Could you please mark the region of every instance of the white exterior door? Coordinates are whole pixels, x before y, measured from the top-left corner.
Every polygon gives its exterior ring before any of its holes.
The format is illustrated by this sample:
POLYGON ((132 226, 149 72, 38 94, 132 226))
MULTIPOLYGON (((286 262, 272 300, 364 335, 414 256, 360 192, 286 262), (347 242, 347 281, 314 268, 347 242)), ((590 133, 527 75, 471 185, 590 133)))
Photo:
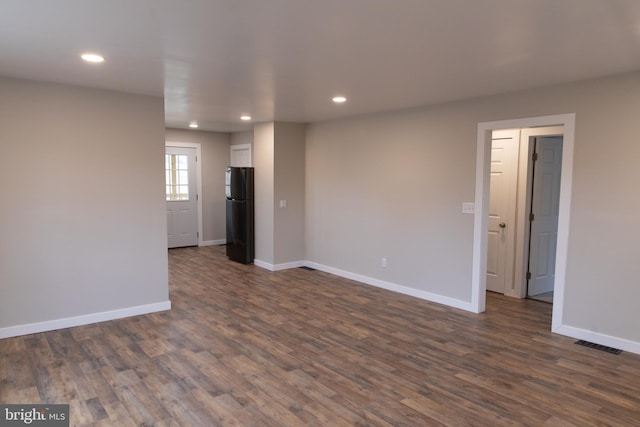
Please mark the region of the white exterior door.
POLYGON ((492 143, 488 237, 486 290, 504 294, 506 287, 513 288, 514 247, 515 243, 515 216, 517 181, 517 171, 519 147, 519 130, 506 130, 502 131, 494 131, 492 143))
POLYGON ((166 186, 167 221, 168 235, 168 248, 191 246, 196 246, 198 242, 196 175, 196 148, 172 147, 167 146, 165 160, 166 186))
POLYGON ((534 163, 532 199, 531 212, 533 216, 531 223, 528 286, 528 296, 534 296, 553 291, 555 275, 555 264, 557 237, 560 185, 562 158, 562 137, 536 137, 535 150, 537 158, 534 163))

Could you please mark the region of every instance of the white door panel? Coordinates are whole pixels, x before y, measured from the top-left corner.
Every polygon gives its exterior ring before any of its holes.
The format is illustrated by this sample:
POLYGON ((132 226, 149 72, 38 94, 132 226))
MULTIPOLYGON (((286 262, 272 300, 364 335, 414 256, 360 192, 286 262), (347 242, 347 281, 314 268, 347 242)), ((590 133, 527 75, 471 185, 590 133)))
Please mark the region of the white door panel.
POLYGON ((499 256, 499 248, 500 246, 499 241, 500 237, 500 233, 494 232, 488 232, 488 241, 487 264, 487 274, 495 278, 498 274, 499 256))
POLYGON ((196 246, 198 242, 196 175, 195 171, 196 157, 196 149, 184 147, 166 147, 166 184, 168 248, 191 246, 196 246))
POLYGON ((252 155, 251 144, 240 144, 238 145, 233 145, 230 147, 231 153, 231 162, 230 166, 235 167, 252 167, 252 155))
POLYGON ((515 212, 517 184, 517 167, 519 147, 519 130, 511 130, 507 131, 496 131, 493 136, 491 156, 491 168, 487 261, 487 277, 486 284, 487 290, 501 293, 505 293, 505 288, 513 286, 513 278, 515 231, 515 212))
POLYGON ((532 200, 532 213, 534 219, 531 223, 529 268, 530 278, 528 282, 528 295, 533 296, 553 291, 555 276, 555 265, 559 204, 560 182, 562 158, 562 137, 537 137, 536 144, 537 159, 534 165, 532 200))
POLYGON ((168 236, 173 236, 171 235, 175 234, 173 220, 173 211, 168 209, 167 212, 167 224, 168 236))

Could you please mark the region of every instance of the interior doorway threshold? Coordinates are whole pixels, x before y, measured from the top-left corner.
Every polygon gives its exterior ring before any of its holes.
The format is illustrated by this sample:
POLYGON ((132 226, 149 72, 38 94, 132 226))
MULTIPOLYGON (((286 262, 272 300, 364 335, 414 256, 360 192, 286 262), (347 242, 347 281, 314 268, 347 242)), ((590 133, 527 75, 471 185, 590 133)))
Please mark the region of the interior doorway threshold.
POLYGON ((527 296, 527 298, 536 300, 548 303, 553 303, 553 296, 554 292, 553 291, 545 293, 536 295, 531 295, 527 296))

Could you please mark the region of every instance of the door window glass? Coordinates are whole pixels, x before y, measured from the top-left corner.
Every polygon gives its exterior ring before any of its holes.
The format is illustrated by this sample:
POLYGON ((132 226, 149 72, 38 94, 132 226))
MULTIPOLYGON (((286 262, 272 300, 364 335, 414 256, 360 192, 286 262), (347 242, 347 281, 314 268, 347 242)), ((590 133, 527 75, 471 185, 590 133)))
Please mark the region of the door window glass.
POLYGON ((188 165, 188 156, 180 154, 166 154, 165 157, 166 183, 166 201, 189 201, 188 165))

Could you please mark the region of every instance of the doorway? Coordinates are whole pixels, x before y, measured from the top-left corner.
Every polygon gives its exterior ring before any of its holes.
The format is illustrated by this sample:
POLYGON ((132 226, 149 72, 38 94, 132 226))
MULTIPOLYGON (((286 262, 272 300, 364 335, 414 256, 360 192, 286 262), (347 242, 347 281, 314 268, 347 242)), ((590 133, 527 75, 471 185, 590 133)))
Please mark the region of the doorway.
POLYGON ((570 209, 573 168, 573 153, 575 129, 575 113, 557 115, 478 123, 478 130, 476 165, 476 184, 473 249, 471 306, 474 312, 484 312, 486 304, 486 280, 490 175, 491 143, 493 130, 504 129, 526 129, 553 126, 563 126, 564 132, 562 164, 562 174, 560 180, 560 187, 558 217, 557 247, 555 257, 555 269, 552 326, 552 331, 556 332, 564 326, 563 317, 563 308, 570 216, 570 209))
POLYGON ((201 155, 201 148, 199 143, 165 142, 165 172, 167 215, 167 247, 171 248, 191 246, 199 246, 202 242, 203 233, 202 208, 202 201, 199 193, 202 185, 200 161, 201 155))
POLYGON ((552 303, 557 235, 558 201, 560 186, 563 126, 520 129, 493 130, 491 151, 486 290, 518 298, 528 297, 552 303))

